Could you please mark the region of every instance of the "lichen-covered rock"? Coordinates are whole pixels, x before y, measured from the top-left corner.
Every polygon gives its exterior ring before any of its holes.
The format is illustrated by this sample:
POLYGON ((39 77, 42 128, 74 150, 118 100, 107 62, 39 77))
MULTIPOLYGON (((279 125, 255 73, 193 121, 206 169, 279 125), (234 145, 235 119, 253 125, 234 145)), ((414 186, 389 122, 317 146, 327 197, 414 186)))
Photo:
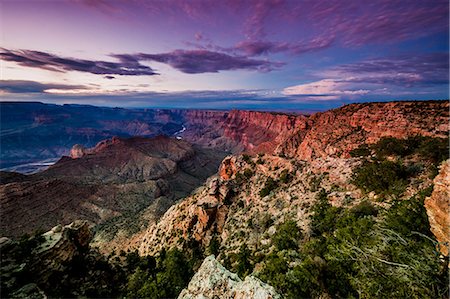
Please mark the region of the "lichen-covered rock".
POLYGON ((1 253, 2 262, 0 271, 1 275, 2 298, 47 298, 48 290, 55 288, 55 282, 68 281, 68 276, 64 277, 63 273, 68 273, 73 265, 74 261, 83 256, 89 251, 89 244, 93 236, 90 223, 83 220, 79 220, 65 226, 59 225, 44 234, 36 235, 20 241, 12 241, 6 238, 2 238, 3 242, 1 253))
POLYGON ((196 299, 219 298, 252 299, 276 299, 281 297, 272 286, 266 284, 252 276, 247 276, 243 282, 236 274, 234 274, 226 269, 211 255, 206 258, 190 282, 187 288, 182 291, 178 298, 181 299, 196 299))
POLYGON ((450 236, 450 160, 446 160, 442 165, 439 173, 434 180, 434 188, 432 194, 425 201, 425 208, 426 208, 432 232, 440 243, 439 248, 442 254, 448 256, 449 252, 450 236))
POLYGON ((41 281, 46 281, 51 273, 51 271, 62 271, 73 258, 81 252, 86 251, 93 236, 90 225, 87 221, 78 220, 64 227, 59 225, 55 227, 51 230, 43 234, 44 240, 34 251, 33 254, 34 258, 32 264, 32 268, 41 281))

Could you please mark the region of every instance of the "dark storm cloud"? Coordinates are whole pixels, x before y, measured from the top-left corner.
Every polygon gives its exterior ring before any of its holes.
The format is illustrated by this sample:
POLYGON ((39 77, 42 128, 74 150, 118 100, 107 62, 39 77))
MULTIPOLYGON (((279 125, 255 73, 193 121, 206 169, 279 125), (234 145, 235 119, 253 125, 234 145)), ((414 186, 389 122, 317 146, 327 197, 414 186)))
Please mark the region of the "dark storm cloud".
POLYGON ((129 57, 124 57, 119 55, 115 56, 120 62, 112 62, 61 57, 53 54, 38 51, 26 50, 9 50, 1 48, 0 59, 7 61, 15 62, 21 66, 38 68, 58 72, 77 71, 105 75, 126 75, 130 76, 143 75, 157 75, 157 73, 150 67, 143 65, 136 61, 129 60, 129 57))

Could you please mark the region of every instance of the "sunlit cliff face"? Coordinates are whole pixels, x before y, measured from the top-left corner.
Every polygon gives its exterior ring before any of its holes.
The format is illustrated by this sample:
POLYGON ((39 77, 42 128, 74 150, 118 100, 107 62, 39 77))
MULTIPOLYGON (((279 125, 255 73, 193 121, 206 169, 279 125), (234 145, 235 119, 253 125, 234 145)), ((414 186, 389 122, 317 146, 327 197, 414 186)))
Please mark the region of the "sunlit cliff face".
POLYGON ((285 1, 281 0, 243 1, 155 1, 62 0, 58 1, 2 1, 2 48, 0 52, 2 79, 0 86, 2 100, 36 100, 49 102, 98 104, 116 106, 207 108, 292 109, 325 109, 354 101, 364 101, 402 99, 432 99, 448 97, 448 1, 395 1, 379 0, 366 3, 359 1, 285 1))

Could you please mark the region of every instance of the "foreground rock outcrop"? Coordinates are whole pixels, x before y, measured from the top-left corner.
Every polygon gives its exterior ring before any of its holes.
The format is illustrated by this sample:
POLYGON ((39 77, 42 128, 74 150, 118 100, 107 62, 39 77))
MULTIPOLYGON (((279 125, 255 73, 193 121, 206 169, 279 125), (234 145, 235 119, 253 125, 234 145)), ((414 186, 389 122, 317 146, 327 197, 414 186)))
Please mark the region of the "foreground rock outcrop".
POLYGON ((440 243, 439 246, 440 251, 443 255, 448 256, 450 243, 450 159, 442 163, 439 174, 434 178, 434 188, 432 194, 425 201, 425 208, 426 208, 432 232, 440 243))
POLYGON ((281 297, 274 288, 252 276, 247 276, 243 282, 236 274, 232 273, 226 269, 211 255, 204 260, 201 266, 190 282, 187 288, 182 291, 177 299, 196 299, 223 298, 246 299, 280 299, 281 297))
POLYGON ((51 287, 52 282, 59 274, 67 271, 72 263, 89 249, 89 244, 92 239, 91 225, 86 221, 76 221, 66 226, 58 225, 49 231, 41 235, 37 235, 18 243, 10 242, 3 242, 2 247, 2 263, 1 267, 2 293, 7 291, 12 293, 13 298, 47 298, 41 288, 45 289, 51 287), (23 287, 20 283, 26 283, 23 287))

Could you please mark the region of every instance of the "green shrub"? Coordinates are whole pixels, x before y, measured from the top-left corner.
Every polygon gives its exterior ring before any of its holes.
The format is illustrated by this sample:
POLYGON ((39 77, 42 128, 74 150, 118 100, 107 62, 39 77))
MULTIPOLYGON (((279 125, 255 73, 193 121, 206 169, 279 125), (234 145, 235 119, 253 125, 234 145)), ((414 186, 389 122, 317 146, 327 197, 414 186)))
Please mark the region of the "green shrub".
POLYGON ((242 158, 244 161, 245 162, 249 164, 252 164, 253 162, 251 158, 252 157, 247 154, 243 154, 242 157, 242 158))
POLYGON ((267 213, 265 213, 261 221, 261 227, 265 230, 266 230, 274 223, 274 219, 273 221, 271 214, 267 213))
POLYGON ((448 138, 438 138, 416 135, 418 136, 411 136, 405 139, 399 139, 392 137, 385 137, 381 139, 375 144, 372 146, 377 156, 381 158, 387 156, 395 156, 404 157, 409 155, 416 154, 422 158, 430 161, 434 163, 438 163, 449 158, 449 142, 448 138))
POLYGON ((310 189, 313 193, 314 192, 318 191, 322 181, 324 175, 322 174, 321 174, 317 176, 313 176, 310 180, 309 185, 310 183, 310 189))
POLYGON ((216 235, 217 234, 213 234, 213 236, 209 244, 208 249, 209 253, 214 255, 217 256, 219 252, 220 247, 220 243, 216 235))
POLYGON ((414 142, 409 143, 406 139, 400 139, 392 137, 383 137, 372 147, 375 151, 376 155, 380 157, 396 155, 402 157, 412 153, 413 152, 414 142))
POLYGON ((398 162, 386 161, 375 161, 371 162, 365 162, 355 170, 351 182, 364 191, 369 192, 373 191, 378 194, 385 195, 392 194, 397 196, 404 192, 407 185, 408 172, 404 166, 398 162))
POLYGON ((268 283, 279 291, 279 292, 284 293, 286 289, 286 274, 289 268, 286 260, 275 253, 271 253, 266 257, 264 266, 263 270, 259 274, 259 278, 264 281, 268 283))
POLYGON ((350 209, 350 212, 358 218, 366 216, 377 216, 378 212, 378 210, 373 204, 368 201, 362 201, 362 202, 355 206, 350 209))
POLYGON ((260 196, 263 197, 264 197, 270 194, 270 192, 277 188, 278 187, 278 183, 270 177, 268 177, 263 188, 260 191, 260 196))
POLYGON ((176 298, 182 289, 186 287, 194 272, 192 266, 195 262, 192 257, 189 257, 184 253, 175 248, 168 251, 162 250, 158 259, 151 257, 143 257, 137 262, 133 253, 131 258, 127 257, 137 263, 136 269, 128 276, 126 288, 127 296, 131 298, 176 298))
POLYGON ((272 239, 273 244, 278 251, 285 250, 293 249, 297 249, 299 242, 302 237, 302 234, 295 221, 289 220, 279 225, 275 234, 272 239))
POLYGON ((371 155, 371 151, 368 145, 366 144, 362 144, 357 148, 350 151, 349 153, 351 157, 365 157, 371 155))
POLYGON ((311 221, 311 231, 313 236, 319 236, 325 233, 332 231, 334 227, 336 219, 340 212, 341 208, 332 207, 328 200, 327 194, 324 189, 321 189, 317 195, 316 198, 317 201, 312 210, 311 221))
POLYGON ((279 181, 284 184, 288 183, 292 180, 292 176, 287 169, 286 169, 282 171, 280 175, 279 181))
POLYGON ((248 275, 253 271, 253 265, 251 261, 251 252, 248 248, 246 244, 242 244, 239 251, 236 256, 237 266, 236 270, 239 277, 244 278, 248 275))
MULTIPOLYGON (((300 256, 282 254, 285 246, 277 246, 274 252, 268 255, 259 276, 264 281, 272 285, 286 298, 314 298, 321 297, 325 294, 334 298, 445 298, 448 291, 448 261, 442 263, 436 250, 436 243, 430 231, 426 211, 423 205, 423 199, 431 193, 431 189, 425 189, 420 194, 407 200, 399 200, 386 210, 378 209, 369 202, 364 201, 350 209, 336 208, 328 203, 326 191, 322 190, 317 194, 317 201, 312 210, 311 221, 312 237, 300 246, 299 252, 300 256)), ((293 229, 289 223, 283 231, 287 235, 293 229)))
POLYGON ((254 173, 251 169, 247 168, 246 168, 243 173, 244 177, 248 179, 250 179, 253 175, 254 173))
POLYGON ((433 162, 438 164, 442 161, 449 159, 449 140, 447 139, 440 138, 422 137, 419 145, 416 151, 420 156, 433 162))

